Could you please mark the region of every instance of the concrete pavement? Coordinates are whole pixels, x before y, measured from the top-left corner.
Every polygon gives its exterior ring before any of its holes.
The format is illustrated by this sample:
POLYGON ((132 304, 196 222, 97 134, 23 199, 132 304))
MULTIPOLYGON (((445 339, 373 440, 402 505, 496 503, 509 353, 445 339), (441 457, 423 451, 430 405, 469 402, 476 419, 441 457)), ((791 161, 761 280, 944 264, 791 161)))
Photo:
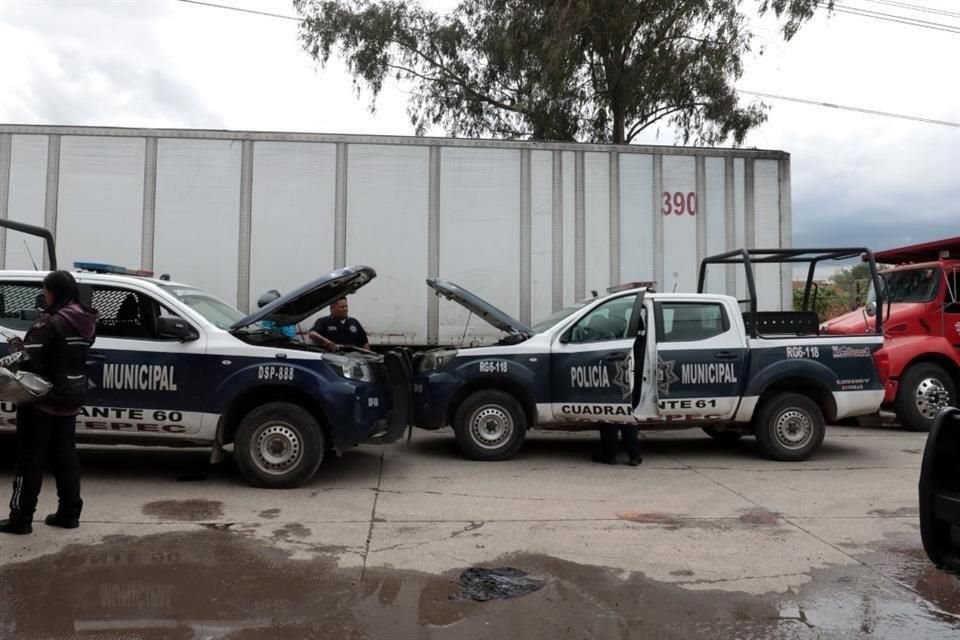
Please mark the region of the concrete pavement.
MULTIPOLYGON (((960 637, 960 582, 933 569, 920 550, 915 491, 925 435, 884 428, 830 428, 821 453, 804 464, 763 460, 751 438, 724 447, 696 431, 647 435, 641 468, 591 464, 593 434, 534 434, 516 460, 499 463, 468 462, 458 457, 451 434, 415 432, 412 446, 361 447, 325 464, 309 486, 287 492, 246 487, 229 465, 207 468, 204 453, 160 450, 85 449, 83 453, 85 513, 80 530, 60 531, 37 525, 33 536, 0 538, 0 637, 206 637, 492 637, 607 637, 840 637, 960 637), (547 580, 543 591, 513 600, 482 604, 457 600, 454 579, 465 569, 476 565, 517 567, 547 580), (24 580, 45 575, 58 586, 44 598, 24 580), (228 600, 230 605, 212 604, 207 612, 196 599, 228 600), (62 605, 37 611, 38 601, 62 605)), ((55 494, 51 477, 41 498, 41 515, 54 509, 55 494)), ((10 463, 3 463, 0 486, 9 487, 10 463)))

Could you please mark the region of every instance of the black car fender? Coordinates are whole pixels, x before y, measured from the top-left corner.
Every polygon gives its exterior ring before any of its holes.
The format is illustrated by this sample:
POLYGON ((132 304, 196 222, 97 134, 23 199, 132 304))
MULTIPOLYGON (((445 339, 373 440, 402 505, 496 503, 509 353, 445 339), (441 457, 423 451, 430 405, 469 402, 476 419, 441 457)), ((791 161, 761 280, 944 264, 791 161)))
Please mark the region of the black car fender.
POLYGON ((483 389, 498 389, 510 393, 520 401, 528 415, 531 426, 535 420, 538 391, 540 387, 548 388, 549 380, 543 380, 525 360, 537 362, 538 356, 531 355, 511 356, 476 356, 462 362, 455 361, 448 372, 461 382, 451 396, 447 407, 448 419, 452 417, 460 403, 473 393, 483 389))
POLYGON ((772 363, 749 377, 743 397, 761 397, 770 390, 783 386, 785 390, 800 392, 815 392, 814 400, 818 402, 828 415, 836 411, 833 393, 837 385, 836 374, 827 366, 817 361, 807 359, 783 360, 772 363))

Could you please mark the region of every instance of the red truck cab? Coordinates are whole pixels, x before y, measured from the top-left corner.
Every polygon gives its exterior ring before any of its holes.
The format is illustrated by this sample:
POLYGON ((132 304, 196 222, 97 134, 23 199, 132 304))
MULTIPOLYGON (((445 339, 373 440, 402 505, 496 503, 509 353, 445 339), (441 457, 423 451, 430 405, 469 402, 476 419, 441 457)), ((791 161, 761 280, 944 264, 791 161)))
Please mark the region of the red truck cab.
POLYGON ((960 237, 893 249, 874 254, 876 262, 894 266, 882 273, 883 287, 879 300, 871 285, 866 306, 824 323, 823 332, 835 334, 860 333, 874 325, 877 313, 883 313, 885 338, 882 353, 889 366, 885 384, 884 408, 894 411, 902 425, 911 430, 928 431, 940 408, 957 404, 960 385, 960 237))

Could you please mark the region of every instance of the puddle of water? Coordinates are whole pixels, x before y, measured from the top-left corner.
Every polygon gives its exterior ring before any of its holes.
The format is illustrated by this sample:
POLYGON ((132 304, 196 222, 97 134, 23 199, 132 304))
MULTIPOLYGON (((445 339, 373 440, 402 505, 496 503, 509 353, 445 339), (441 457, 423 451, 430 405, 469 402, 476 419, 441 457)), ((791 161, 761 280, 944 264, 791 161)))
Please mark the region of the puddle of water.
POLYGON ((272 532, 273 539, 305 538, 309 537, 312 533, 310 529, 298 523, 290 523, 272 532))
MULTIPOLYGON (((340 549, 318 547, 314 558, 300 561, 260 540, 226 530, 206 529, 133 538, 117 537, 96 545, 68 547, 59 553, 0 568, 0 637, 20 640, 109 638, 118 640, 191 639, 267 640, 275 638, 310 638, 416 640, 490 638, 741 638, 748 639, 789 638, 944 638, 960 634, 960 624, 860 566, 814 572, 814 581, 795 594, 759 596, 719 590, 694 591, 634 574, 624 579, 619 572, 538 555, 517 554, 499 558, 488 566, 512 566, 546 581, 543 589, 520 598, 482 603, 456 597, 462 590, 455 580, 463 568, 441 576, 369 567, 361 580, 360 569, 339 569, 335 561, 340 549)), ((959 588, 930 574, 914 583, 943 608, 958 606, 959 588)))
POLYGON ((142 511, 145 515, 164 520, 170 520, 192 522, 215 520, 223 516, 223 502, 200 499, 191 499, 189 500, 172 500, 151 502, 144 505, 142 511))

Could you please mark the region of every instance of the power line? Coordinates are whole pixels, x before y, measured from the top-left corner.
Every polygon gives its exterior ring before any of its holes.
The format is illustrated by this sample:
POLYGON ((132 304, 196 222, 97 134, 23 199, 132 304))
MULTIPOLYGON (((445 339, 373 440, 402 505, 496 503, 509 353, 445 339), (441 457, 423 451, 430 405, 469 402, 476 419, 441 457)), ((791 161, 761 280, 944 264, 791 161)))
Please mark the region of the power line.
POLYGON ((175 0, 178 2, 227 10, 244 13, 295 21, 299 23, 304 20, 297 17, 256 10, 201 1, 202 0, 175 0))
POLYGON ((891 0, 861 0, 870 3, 888 6, 919 12, 927 13, 949 17, 960 18, 960 13, 921 5, 917 5, 891 0))
POLYGON ((949 33, 960 34, 960 26, 956 26, 944 23, 928 21, 910 17, 865 9, 850 7, 844 5, 834 4, 831 10, 826 2, 819 2, 820 7, 836 13, 845 14, 905 25, 941 31, 949 33))
POLYGON ((952 127, 960 128, 960 122, 954 122, 896 113, 851 106, 830 103, 813 100, 738 89, 739 93, 761 97, 788 101, 817 106, 881 116, 901 119, 952 127))
POLYGON ((908 21, 914 23, 939 27, 945 27, 955 29, 960 27, 951 24, 896 14, 893 14, 875 10, 849 6, 843 3, 834 3, 834 9, 840 8, 844 11, 852 11, 870 15, 875 17, 908 21))

